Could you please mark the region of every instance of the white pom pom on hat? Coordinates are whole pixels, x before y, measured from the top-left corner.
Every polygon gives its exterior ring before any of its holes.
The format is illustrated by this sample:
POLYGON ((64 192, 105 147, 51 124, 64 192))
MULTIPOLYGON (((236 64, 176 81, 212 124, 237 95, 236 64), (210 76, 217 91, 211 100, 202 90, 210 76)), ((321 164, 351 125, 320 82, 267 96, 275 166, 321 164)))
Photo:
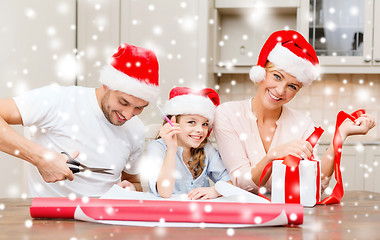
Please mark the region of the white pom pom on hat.
POLYGON ((253 66, 250 71, 249 75, 251 80, 254 82, 259 82, 265 79, 266 73, 266 71, 264 67, 258 66, 253 66))
POLYGON ((308 85, 319 76, 319 61, 314 49, 299 32, 291 30, 283 30, 272 33, 264 44, 260 52, 257 64, 257 66, 253 66, 250 71, 250 79, 256 83, 264 80, 266 75, 265 64, 269 61, 274 64, 277 68, 281 69, 293 76, 304 85, 308 85))

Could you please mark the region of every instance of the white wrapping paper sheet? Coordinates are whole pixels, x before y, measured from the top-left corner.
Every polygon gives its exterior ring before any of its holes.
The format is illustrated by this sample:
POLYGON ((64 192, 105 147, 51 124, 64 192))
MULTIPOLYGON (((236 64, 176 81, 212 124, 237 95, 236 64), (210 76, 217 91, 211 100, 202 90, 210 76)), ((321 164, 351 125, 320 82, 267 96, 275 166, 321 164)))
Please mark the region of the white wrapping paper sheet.
MULTIPOLYGON (((270 221, 263 224, 224 224, 202 223, 178 222, 163 222, 131 221, 97 220, 91 218, 86 215, 79 206, 76 207, 74 219, 104 224, 136 226, 153 227, 200 227, 233 228, 250 227, 273 226, 279 226, 288 224, 288 219, 284 210, 277 217, 270 221)), ((216 190, 224 196, 215 199, 207 200, 202 200, 209 202, 240 202, 263 203, 269 203, 269 201, 256 195, 243 190, 230 184, 223 182, 217 182, 215 186, 216 190)), ((103 199, 123 199, 146 200, 182 201, 191 201, 186 199, 186 194, 174 195, 170 198, 165 199, 163 198, 157 197, 151 193, 142 192, 128 191, 116 185, 114 185, 108 192, 101 197, 103 199)))

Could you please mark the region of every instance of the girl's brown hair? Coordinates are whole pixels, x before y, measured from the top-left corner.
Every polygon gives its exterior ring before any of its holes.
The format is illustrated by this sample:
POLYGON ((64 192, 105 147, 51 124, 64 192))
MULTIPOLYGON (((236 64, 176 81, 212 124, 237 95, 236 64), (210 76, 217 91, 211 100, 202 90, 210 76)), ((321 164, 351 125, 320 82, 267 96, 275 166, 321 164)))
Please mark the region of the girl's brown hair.
MULTIPOLYGON (((201 175, 205 166, 204 162, 205 158, 205 153, 204 146, 207 144, 208 138, 207 136, 197 148, 191 148, 190 151, 192 159, 187 165, 188 168, 193 175, 194 179, 195 179, 201 175)), ((175 115, 177 123, 180 119, 182 115, 175 115)), ((171 119, 172 115, 171 115, 166 116, 170 119, 171 119)), ((164 120, 163 125, 167 122, 164 120)), ((157 136, 157 139, 161 137, 157 136)))

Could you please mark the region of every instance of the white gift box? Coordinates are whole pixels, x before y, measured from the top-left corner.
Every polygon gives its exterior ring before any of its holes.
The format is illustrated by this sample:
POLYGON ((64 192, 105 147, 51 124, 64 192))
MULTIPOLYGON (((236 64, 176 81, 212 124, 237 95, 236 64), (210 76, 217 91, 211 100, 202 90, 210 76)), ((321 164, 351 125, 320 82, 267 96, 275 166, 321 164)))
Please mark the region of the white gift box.
MULTIPOLYGON (((318 174, 318 166, 319 162, 315 161, 305 160, 301 160, 299 166, 300 200, 300 204, 306 207, 312 207, 316 205, 316 203, 320 201, 320 194, 321 190, 320 175, 320 168, 318 174), (317 195, 317 191, 320 193, 317 195)), ((274 160, 272 167, 272 180, 271 201, 274 203, 285 203, 285 187, 286 181, 285 179, 286 165, 282 164, 283 160, 274 160)))

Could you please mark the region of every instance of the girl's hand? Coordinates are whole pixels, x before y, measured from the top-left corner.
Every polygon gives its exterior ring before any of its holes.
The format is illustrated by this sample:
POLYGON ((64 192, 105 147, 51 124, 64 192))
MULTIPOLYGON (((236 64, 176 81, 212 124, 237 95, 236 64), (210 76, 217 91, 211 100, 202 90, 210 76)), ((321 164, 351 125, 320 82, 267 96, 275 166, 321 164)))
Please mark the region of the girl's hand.
POLYGON ((190 191, 187 195, 188 199, 193 200, 194 200, 201 199, 199 200, 213 199, 218 197, 222 195, 215 190, 215 187, 199 187, 201 188, 196 188, 190 191))
POLYGON ((161 128, 159 134, 159 135, 163 140, 169 149, 173 149, 176 150, 177 148, 177 138, 176 134, 180 133, 181 131, 178 123, 176 123, 176 119, 175 116, 171 116, 173 117, 170 119, 173 124, 173 126, 172 126, 168 123, 164 124, 161 128))
POLYGON ((373 117, 368 114, 364 114, 357 119, 356 119, 355 123, 348 119, 343 122, 339 128, 339 130, 342 136, 342 140, 344 141, 348 136, 353 135, 363 135, 367 134, 368 131, 375 126, 375 121, 373 117))
POLYGON ((290 155, 303 159, 307 159, 311 156, 313 152, 313 148, 310 143, 304 140, 296 140, 291 142, 281 145, 270 150, 268 152, 267 156, 269 161, 272 161, 290 155))

